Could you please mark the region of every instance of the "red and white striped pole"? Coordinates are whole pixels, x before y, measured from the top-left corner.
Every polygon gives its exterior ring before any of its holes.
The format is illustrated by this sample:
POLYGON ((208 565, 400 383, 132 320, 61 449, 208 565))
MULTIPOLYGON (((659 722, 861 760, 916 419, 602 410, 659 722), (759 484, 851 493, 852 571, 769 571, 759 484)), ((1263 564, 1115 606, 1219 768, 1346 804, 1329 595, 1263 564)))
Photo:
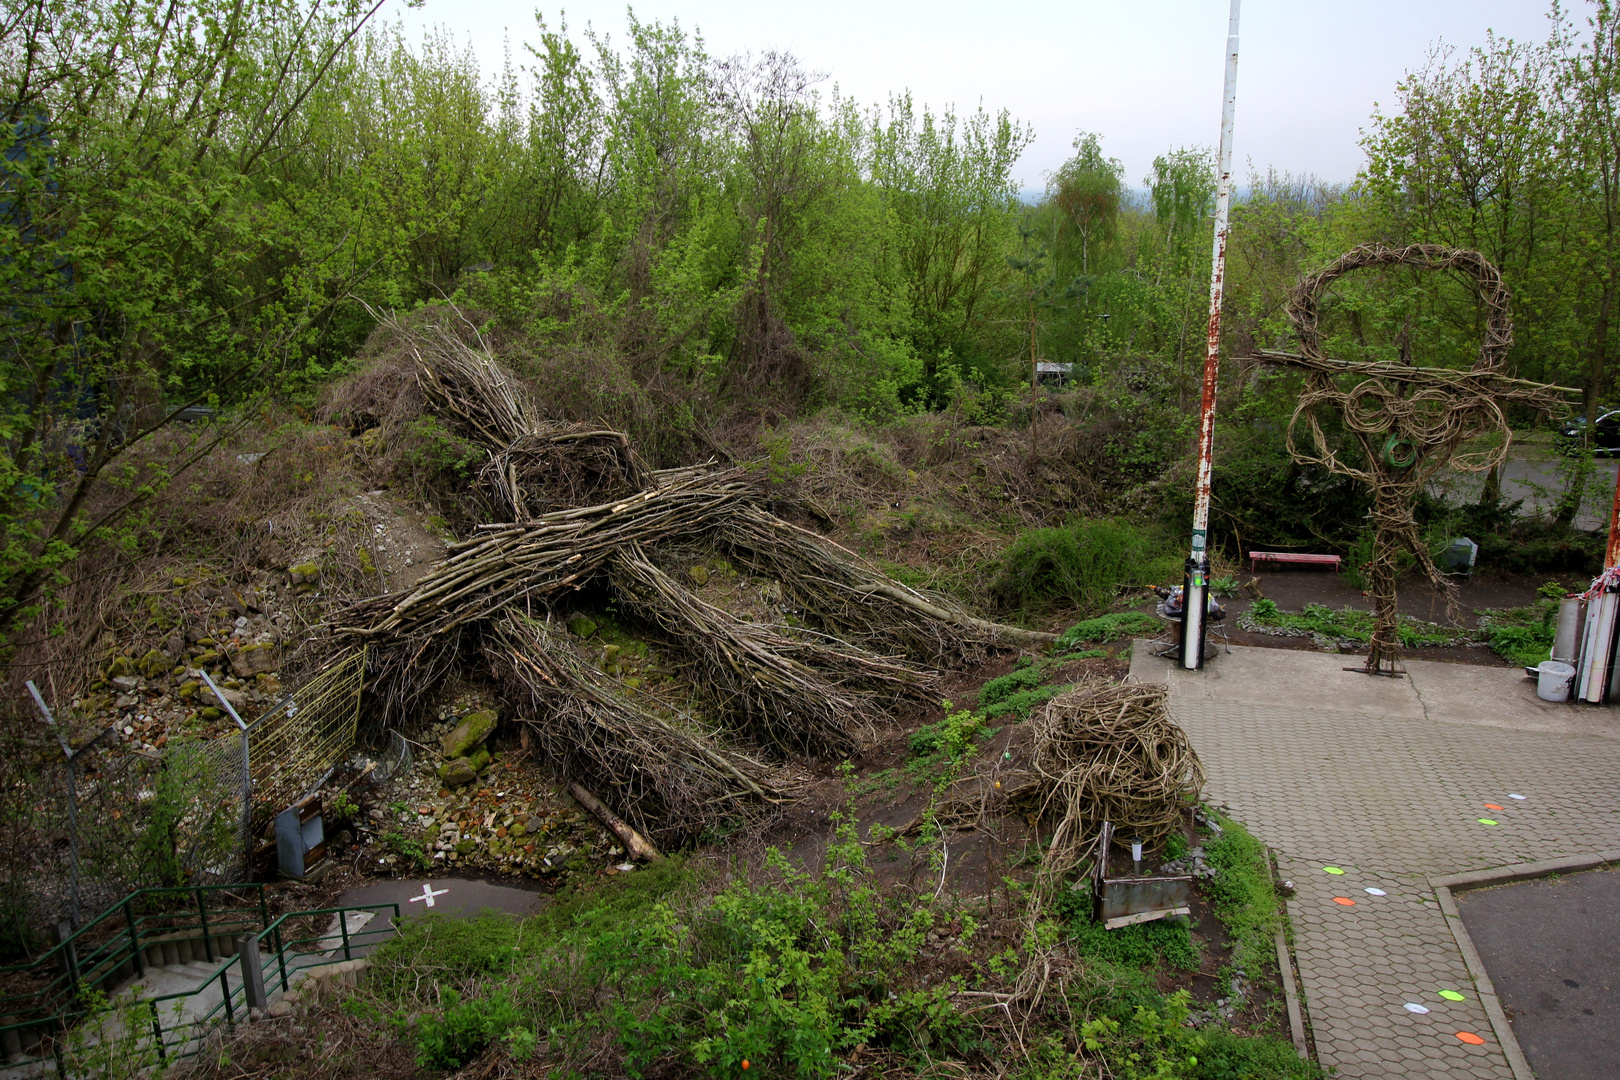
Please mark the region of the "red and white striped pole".
POLYGON ((1199 670, 1203 665, 1208 604, 1209 561, 1207 547, 1215 412, 1219 365, 1219 337, 1232 180, 1231 170, 1238 54, 1240 0, 1231 0, 1227 44, 1216 200, 1214 240, 1206 355, 1203 373, 1198 460, 1191 548, 1185 567, 1179 661, 1186 670, 1199 670))

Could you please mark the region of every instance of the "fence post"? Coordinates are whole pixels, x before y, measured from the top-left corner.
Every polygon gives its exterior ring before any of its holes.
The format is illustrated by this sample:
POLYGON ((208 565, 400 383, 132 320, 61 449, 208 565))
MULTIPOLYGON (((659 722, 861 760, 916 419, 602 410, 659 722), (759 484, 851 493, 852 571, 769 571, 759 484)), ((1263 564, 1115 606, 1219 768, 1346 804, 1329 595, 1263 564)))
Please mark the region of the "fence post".
POLYGON ((74 754, 33 681, 29 679, 25 684, 37 707, 59 742, 64 759, 66 773, 69 826, 69 848, 71 872, 70 893, 70 915, 72 923, 76 928, 80 921, 80 900, 78 850, 79 842, 77 821, 74 754))
POLYGON ((241 963, 245 997, 249 1009, 266 1010, 268 1005, 257 935, 241 935, 237 940, 241 963))
POLYGON ((213 681, 206 671, 199 669, 198 673, 212 691, 217 701, 239 727, 242 744, 242 804, 241 844, 244 874, 251 869, 251 795, 252 785, 249 758, 249 728, 213 681))
POLYGON ((199 887, 194 891, 199 911, 200 923, 200 929, 203 941, 205 956, 208 962, 213 962, 217 957, 213 942, 209 933, 206 906, 203 889, 199 887))
POLYGON ((63 947, 58 959, 62 972, 68 976, 75 989, 80 980, 80 974, 75 944, 70 941, 74 931, 71 923, 66 920, 58 921, 56 928, 59 941, 63 947))

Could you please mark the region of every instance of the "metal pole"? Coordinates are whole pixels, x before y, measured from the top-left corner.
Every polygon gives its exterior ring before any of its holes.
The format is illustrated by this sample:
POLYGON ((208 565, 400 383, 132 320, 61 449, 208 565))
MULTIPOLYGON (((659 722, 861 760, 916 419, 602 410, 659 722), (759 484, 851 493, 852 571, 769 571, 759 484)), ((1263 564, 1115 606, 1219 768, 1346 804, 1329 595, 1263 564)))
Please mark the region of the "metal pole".
MULTIPOLYGON (((1620 564, 1620 473, 1617 473, 1614 498, 1612 504, 1604 566, 1606 568, 1620 564)), ((1588 448, 1582 452, 1591 453, 1588 448)))
POLYGON ((28 680, 25 684, 41 714, 58 740, 63 755, 66 772, 70 844, 69 848, 71 873, 70 894, 70 913, 73 926, 78 927, 80 920, 80 892, 78 854, 79 840, 76 806, 75 756, 33 680, 28 680))
POLYGON ((1229 19, 1219 155, 1207 347, 1203 376, 1198 460, 1191 548, 1185 567, 1179 660, 1184 670, 1202 669, 1206 630, 1209 561, 1207 547, 1215 410, 1219 363, 1219 338, 1231 189, 1232 140, 1234 127, 1240 0, 1231 0, 1229 19))
POLYGON ((198 673, 214 694, 215 698, 239 727, 242 747, 242 822, 241 842, 244 874, 251 870, 251 794, 252 786, 249 756, 250 743, 249 728, 206 672, 199 668, 198 673))

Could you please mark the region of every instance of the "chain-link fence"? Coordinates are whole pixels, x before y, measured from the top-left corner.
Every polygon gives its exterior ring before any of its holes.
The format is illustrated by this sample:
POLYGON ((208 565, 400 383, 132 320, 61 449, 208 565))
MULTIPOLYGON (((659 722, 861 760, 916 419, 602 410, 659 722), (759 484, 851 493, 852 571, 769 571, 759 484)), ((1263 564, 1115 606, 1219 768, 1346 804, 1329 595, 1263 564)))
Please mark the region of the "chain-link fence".
POLYGON ((29 908, 40 918, 77 922, 123 897, 131 887, 224 883, 240 879, 244 869, 248 791, 243 765, 244 738, 236 737, 213 742, 172 742, 162 754, 131 752, 96 741, 41 769, 25 834, 32 836, 32 849, 24 854, 20 883, 30 895, 29 908))
MULTIPOLYGON (((28 893, 27 907, 37 920, 78 922, 122 898, 131 888, 218 884, 246 880, 251 839, 273 814, 319 785, 354 744, 366 658, 362 649, 340 659, 249 725, 239 719, 240 733, 212 741, 172 740, 161 753, 144 753, 110 745, 105 733, 74 751, 57 731, 60 757, 40 762, 17 834, 28 846, 11 860, 12 883, 28 893)), ((378 764, 386 772, 408 767, 409 747, 396 734, 378 764)), ((55 732, 56 722, 38 691, 29 683, 35 706, 55 732)))

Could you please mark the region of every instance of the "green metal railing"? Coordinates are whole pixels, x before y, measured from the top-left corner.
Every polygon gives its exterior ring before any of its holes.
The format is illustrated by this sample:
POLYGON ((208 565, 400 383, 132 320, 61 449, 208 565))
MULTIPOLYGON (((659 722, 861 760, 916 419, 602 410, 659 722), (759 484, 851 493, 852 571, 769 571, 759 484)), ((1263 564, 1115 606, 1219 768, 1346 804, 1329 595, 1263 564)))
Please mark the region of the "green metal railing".
MULTIPOLYGON (((354 959, 356 950, 376 944, 391 934, 399 918, 398 903, 306 910, 281 916, 254 937, 255 951, 261 951, 267 942, 274 948, 263 961, 266 993, 271 994, 290 989, 300 972, 332 963, 339 952, 344 960, 354 959), (292 921, 317 916, 335 916, 339 931, 289 939, 285 932, 292 921), (346 915, 366 911, 393 916, 378 927, 372 923, 354 932, 348 931, 346 915)), ((156 1058, 163 1062, 190 1057, 199 1051, 207 1034, 222 1022, 233 1026, 239 1014, 247 1013, 247 992, 238 957, 222 963, 209 978, 193 990, 143 999, 141 1005, 150 1007, 148 1017, 156 1058), (185 1002, 208 992, 217 982, 221 1000, 202 1014, 182 1020, 185 1002), (173 1003, 180 1008, 169 1007, 176 1019, 165 1025, 163 1016, 165 1003, 173 1003)))
POLYGON ((338 952, 352 960, 355 948, 373 944, 391 932, 400 914, 396 903, 290 913, 270 921, 262 883, 144 890, 129 895, 31 963, 0 967, 0 979, 25 980, 31 975, 45 979, 42 985, 0 996, 0 1058, 35 1060, 61 1056, 67 1033, 93 1015, 94 990, 109 995, 125 980, 147 974, 147 952, 169 946, 195 953, 199 942, 205 963, 217 965, 201 984, 187 991, 142 999, 133 1007, 151 1027, 152 1047, 160 1060, 195 1053, 203 1030, 223 1020, 231 1025, 247 1006, 242 974, 235 939, 251 934, 257 947, 269 940, 273 947, 265 972, 266 985, 285 991, 300 970, 326 963, 338 952), (294 920, 336 914, 338 931, 306 937, 287 938, 294 920), (349 932, 346 915, 355 911, 392 912, 384 926, 349 932), (216 989, 221 999, 203 1014, 182 1019, 187 1001, 216 989), (230 907, 208 902, 217 893, 238 901, 230 907), (165 1027, 162 1008, 168 1003, 176 1019, 165 1027))
MULTIPOLYGON (((80 988, 107 989, 106 983, 146 974, 145 952, 167 941, 202 940, 205 954, 211 960, 215 941, 225 931, 245 932, 255 922, 260 929, 270 924, 263 884, 240 884, 138 890, 125 897, 33 961, 0 968, 0 982, 45 981, 24 991, 0 994, 0 1020, 20 1016, 49 1017, 80 996, 80 988)), ((0 1025, 0 1033, 13 1025, 0 1025)))

